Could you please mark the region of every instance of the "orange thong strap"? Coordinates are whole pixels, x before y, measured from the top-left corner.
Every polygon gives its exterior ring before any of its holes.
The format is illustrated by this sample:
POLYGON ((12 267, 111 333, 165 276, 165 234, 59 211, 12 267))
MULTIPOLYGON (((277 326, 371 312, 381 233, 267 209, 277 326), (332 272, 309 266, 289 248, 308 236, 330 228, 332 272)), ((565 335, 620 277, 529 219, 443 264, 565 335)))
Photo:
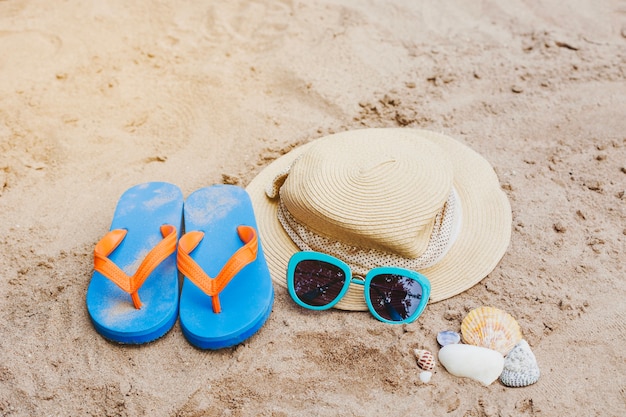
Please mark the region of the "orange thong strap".
POLYGON ((244 245, 236 251, 223 267, 214 279, 209 277, 195 261, 191 258, 190 254, 197 246, 204 237, 204 233, 199 231, 191 231, 182 236, 179 241, 177 260, 179 270, 200 288, 204 292, 211 297, 213 310, 216 313, 221 313, 221 308, 218 295, 238 272, 248 264, 254 261, 257 257, 258 245, 258 240, 256 232, 252 226, 237 226, 237 232, 244 245))
POLYGON ((134 305, 136 309, 140 309, 142 304, 138 294, 138 290, 143 284, 153 270, 176 250, 176 243, 177 237, 176 228, 171 225, 164 225, 159 228, 164 239, 153 247, 143 260, 133 276, 129 276, 123 271, 112 261, 108 257, 118 246, 122 242, 128 232, 123 229, 115 229, 106 234, 97 244, 94 251, 94 269, 113 282, 126 292, 130 294, 134 305))

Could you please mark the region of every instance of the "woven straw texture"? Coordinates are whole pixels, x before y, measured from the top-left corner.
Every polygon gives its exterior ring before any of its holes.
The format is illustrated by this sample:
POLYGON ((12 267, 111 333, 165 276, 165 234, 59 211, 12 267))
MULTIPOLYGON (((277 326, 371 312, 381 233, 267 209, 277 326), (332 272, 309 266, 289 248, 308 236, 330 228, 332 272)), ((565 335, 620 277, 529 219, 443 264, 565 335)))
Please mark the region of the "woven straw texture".
MULTIPOLYGON (((278 207, 281 200, 292 220, 305 226, 315 235, 378 253, 386 253, 410 259, 417 258, 424 253, 453 189, 454 199, 462 218, 454 240, 443 257, 434 265, 419 270, 431 281, 432 290, 430 302, 440 301, 460 293, 476 284, 493 270, 506 251, 511 236, 511 211, 509 203, 490 164, 480 155, 465 145, 445 135, 423 130, 405 129, 365 129, 339 133, 310 142, 284 155, 265 168, 247 187, 255 209, 261 239, 274 282, 286 288, 286 266, 291 255, 300 250, 278 220, 278 207), (280 198, 269 198, 268 194, 277 194, 280 184, 280 198)), ((345 298, 335 307, 348 310, 366 310, 362 286, 352 284, 345 298)), ((382 257, 379 265, 400 266, 397 261, 389 265, 389 257, 382 257)))

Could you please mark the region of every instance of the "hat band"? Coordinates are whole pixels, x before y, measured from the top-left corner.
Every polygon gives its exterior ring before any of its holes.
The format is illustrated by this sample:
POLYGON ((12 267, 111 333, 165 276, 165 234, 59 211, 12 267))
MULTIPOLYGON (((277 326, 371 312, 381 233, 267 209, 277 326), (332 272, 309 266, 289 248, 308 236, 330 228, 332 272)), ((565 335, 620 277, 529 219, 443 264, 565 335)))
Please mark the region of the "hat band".
POLYGON ((396 254, 375 249, 356 247, 315 233, 294 218, 280 199, 278 206, 277 216, 286 233, 300 250, 321 252, 332 255, 346 262, 351 268, 353 273, 363 276, 373 268, 386 265, 390 265, 417 271, 434 265, 442 259, 454 243, 460 229, 462 214, 462 208, 456 192, 453 188, 445 204, 435 217, 433 229, 426 249, 418 258, 407 258, 396 254))

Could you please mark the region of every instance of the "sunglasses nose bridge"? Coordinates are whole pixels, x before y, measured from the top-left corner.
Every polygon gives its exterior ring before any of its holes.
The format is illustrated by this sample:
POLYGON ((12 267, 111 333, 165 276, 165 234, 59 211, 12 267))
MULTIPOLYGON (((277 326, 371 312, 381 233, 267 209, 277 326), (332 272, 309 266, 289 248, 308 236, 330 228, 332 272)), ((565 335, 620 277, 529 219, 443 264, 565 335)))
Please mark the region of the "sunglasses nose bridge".
POLYGON ((350 283, 353 283, 357 285, 364 286, 365 286, 365 279, 362 277, 357 275, 353 275, 350 281, 350 283))

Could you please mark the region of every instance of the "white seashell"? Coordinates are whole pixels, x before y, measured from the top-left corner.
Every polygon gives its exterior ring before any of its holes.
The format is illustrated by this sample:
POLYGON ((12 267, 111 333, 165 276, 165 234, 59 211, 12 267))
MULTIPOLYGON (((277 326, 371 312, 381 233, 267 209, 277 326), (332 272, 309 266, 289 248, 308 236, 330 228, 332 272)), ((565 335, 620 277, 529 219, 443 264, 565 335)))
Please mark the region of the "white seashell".
POLYGON ((504 358, 498 351, 472 345, 462 344, 451 344, 441 348, 438 355, 439 361, 446 369, 450 373, 459 377, 466 377, 479 382, 486 386, 496 381, 502 372, 504 363, 504 358))
POLYGON ((460 334, 454 331, 448 330, 444 331, 442 331, 437 334, 437 340, 440 346, 445 346, 451 344, 455 344, 459 343, 461 338, 460 334))
POLYGON ((521 331, 519 325, 511 315, 499 309, 491 307, 479 307, 469 312, 467 316, 463 319, 461 326, 461 331, 463 339, 466 343, 495 350, 505 356, 522 338, 521 331))
POLYGON ((414 349, 414 353, 417 360, 417 363, 420 368, 425 371, 430 371, 434 369, 435 363, 434 355, 430 351, 418 349, 414 349))
POLYGON ((430 382, 432 376, 432 372, 428 371, 421 371, 419 375, 420 381, 425 384, 429 382, 430 382))
POLYGON ((510 352, 505 359, 503 371, 500 377, 500 381, 505 385, 509 387, 524 387, 535 383, 539 379, 540 371, 535 357, 530 347, 526 341, 522 340, 510 352))

